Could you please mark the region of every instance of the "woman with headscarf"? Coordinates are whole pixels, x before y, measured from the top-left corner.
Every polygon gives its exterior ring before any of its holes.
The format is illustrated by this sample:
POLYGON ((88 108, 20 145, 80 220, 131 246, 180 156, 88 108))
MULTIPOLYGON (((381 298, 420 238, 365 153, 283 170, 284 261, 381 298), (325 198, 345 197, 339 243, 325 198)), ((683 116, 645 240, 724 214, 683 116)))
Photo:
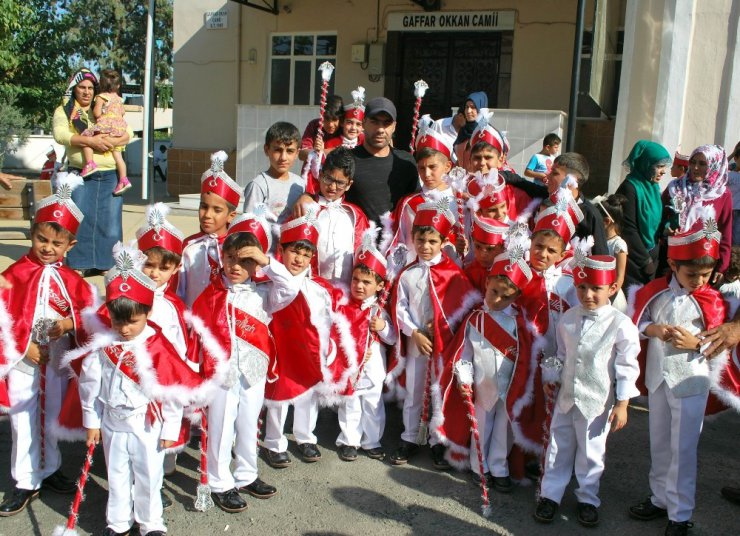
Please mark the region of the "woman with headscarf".
POLYGON ((454 143, 454 149, 457 159, 457 165, 467 169, 470 149, 469 145, 469 141, 478 123, 482 109, 488 107, 488 101, 487 94, 482 91, 470 93, 467 98, 462 110, 465 119, 465 123, 457 133, 457 137, 454 143))
POLYGON ((106 271, 113 266, 112 248, 114 244, 122 239, 122 197, 112 196, 117 183, 116 167, 111 150, 116 146, 125 145, 133 135, 130 127, 123 136, 113 137, 104 135, 86 136, 81 134, 94 124, 92 112, 93 101, 98 88, 98 79, 89 69, 81 68, 71 77, 61 105, 55 110, 53 118, 53 134, 56 142, 65 146, 69 171, 80 173, 85 164, 82 147, 93 148, 97 171, 84 178, 84 185, 74 190, 72 197, 84 216, 76 236, 77 244, 67 255, 67 264, 87 276, 106 271))
POLYGON ((646 140, 640 140, 633 147, 624 163, 628 170, 628 174, 615 193, 624 195, 626 199, 623 209, 624 213, 621 234, 627 244, 629 253, 627 260, 624 288, 637 284, 645 284, 654 278, 658 259, 658 241, 663 204, 661 200, 659 181, 669 168, 671 161, 670 153, 660 144, 646 140))
POLYGON ((663 194, 663 228, 666 234, 673 234, 689 230, 699 219, 704 212, 703 207, 713 207, 714 216, 718 229, 722 234, 719 257, 712 283, 716 283, 729 266, 732 243, 732 196, 728 185, 728 160, 724 149, 718 145, 701 145, 690 154, 688 170, 683 176, 671 181, 663 194))

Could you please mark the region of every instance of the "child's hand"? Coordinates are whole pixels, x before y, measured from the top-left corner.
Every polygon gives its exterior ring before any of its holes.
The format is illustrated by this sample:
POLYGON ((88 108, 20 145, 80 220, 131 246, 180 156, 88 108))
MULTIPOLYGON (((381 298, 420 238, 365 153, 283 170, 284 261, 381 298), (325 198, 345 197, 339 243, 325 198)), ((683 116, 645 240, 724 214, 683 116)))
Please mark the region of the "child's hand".
POLYGON ((649 337, 655 337, 660 339, 665 342, 669 341, 673 338, 674 332, 674 327, 666 324, 649 324, 645 330, 645 334, 649 337))
POLYGON ((267 266, 269 263, 269 258, 265 254, 259 247, 255 246, 245 246, 239 250, 238 254, 240 258, 249 258, 255 261, 256 264, 261 267, 267 266))
POLYGON ((614 432, 619 430, 623 428, 627 423, 627 407, 628 401, 618 401, 612 410, 609 416, 608 421, 611 425, 611 431, 614 432))
POLYGON ((414 330, 411 338, 416 345, 422 355, 429 357, 431 355, 433 347, 432 342, 426 335, 425 333, 419 330, 414 330))
POLYGON ((97 445, 101 439, 101 433, 100 429, 87 429, 86 434, 86 446, 90 447, 89 446, 93 444, 97 445))
POLYGON ((171 440, 160 440, 160 447, 163 449, 167 449, 173 446, 175 442, 171 440))
POLYGON ((48 361, 48 348, 42 348, 39 344, 35 342, 31 342, 27 351, 26 356, 30 361, 38 365, 45 365, 48 361))
POLYGON ((319 153, 323 152, 324 148, 324 144, 323 137, 317 136, 314 142, 313 149, 319 153))
POLYGON ((0 275, 0 289, 11 289, 12 285, 4 276, 0 275))
POLYGON ((468 247, 468 243, 466 238, 463 233, 459 233, 456 238, 456 242, 455 247, 459 257, 462 258, 464 257, 468 247))
POLYGON ((698 351, 701 343, 701 339, 691 333, 681 326, 676 326, 672 328, 673 330, 672 343, 675 348, 683 350, 693 350, 698 351))
POLYGON ((370 330, 374 332, 379 332, 384 330, 386 326, 386 322, 383 318, 379 316, 374 316, 370 321, 370 330))
POLYGON ((553 383, 547 383, 543 384, 543 390, 547 397, 552 397, 555 395, 555 391, 557 387, 557 384, 553 383))
POLYGON ((48 330, 48 335, 50 339, 57 339, 61 337, 67 333, 73 330, 74 326, 73 320, 70 318, 59 320, 54 323, 54 325, 48 330))

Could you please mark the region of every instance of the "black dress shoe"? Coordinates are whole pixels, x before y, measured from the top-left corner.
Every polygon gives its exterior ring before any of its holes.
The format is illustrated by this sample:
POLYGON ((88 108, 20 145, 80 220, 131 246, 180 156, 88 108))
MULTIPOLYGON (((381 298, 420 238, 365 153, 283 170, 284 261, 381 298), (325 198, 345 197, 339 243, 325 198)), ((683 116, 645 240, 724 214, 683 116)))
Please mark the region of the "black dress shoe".
POLYGON ((583 503, 579 502, 577 507, 578 511, 578 521, 584 526, 588 527, 592 527, 598 525, 599 521, 599 517, 598 510, 594 505, 587 503, 583 503))
POLYGON ((693 528, 693 523, 689 521, 679 522, 671 521, 669 520, 665 530, 665 536, 687 536, 689 528, 693 528))
POLYGON ((445 458, 446 448, 443 444, 436 444, 431 447, 432 458, 432 462, 433 466, 436 470, 443 471, 451 470, 451 466, 445 458))
POLYGON ((339 447, 338 455, 340 459, 344 461, 351 462, 356 460, 358 455, 357 450, 355 447, 347 445, 343 445, 339 447))
POLYGON ((491 476, 489 480, 490 486, 497 491, 501 493, 509 493, 513 490, 514 484, 509 476, 499 477, 491 476))
POLYGON ((58 470, 43 480, 41 485, 42 489, 47 489, 59 494, 74 494, 77 490, 77 486, 76 482, 70 479, 61 472, 61 470, 58 470))
POLYGON ((629 509, 630 516, 639 520, 648 521, 667 516, 667 510, 654 505, 649 496, 644 502, 631 506, 629 509))
MULTIPOLYGON (((173 506, 173 501, 165 494, 163 490, 161 490, 160 493, 163 510, 167 510, 173 506)), ((151 534, 153 533, 148 533, 151 534)))
POLYGON ((537 504, 536 509, 533 515, 536 521, 543 523, 551 523, 553 520, 558 507, 557 503, 547 498, 541 497, 537 504))
POLYGON ((721 493, 724 498, 736 504, 740 504, 740 488, 734 487, 728 487, 730 486, 721 488, 721 493))
POLYGON ((385 451, 380 447, 376 447, 371 449, 362 449, 366 456, 372 459, 377 460, 381 460, 385 459, 386 455, 385 451))
POLYGON ((302 460, 306 463, 311 463, 319 461, 321 458, 321 453, 315 444, 307 443, 299 444, 298 447, 302 460))
POLYGON ((31 501, 37 498, 39 494, 39 490, 28 490, 17 488, 15 488, 12 492, 0 505, 0 517, 8 517, 19 513, 24 510, 31 501))
POLYGON ((410 457, 418 451, 419 447, 417 444, 408 442, 403 440, 395 452, 391 455, 390 460, 393 465, 403 465, 407 463, 410 457))
MULTIPOLYGON (((480 485, 481 481, 481 476, 477 473, 473 471, 471 471, 471 478, 474 484, 479 485, 480 485)), ((492 476, 489 472, 487 472, 483 475, 486 479, 486 484, 490 486, 491 481, 493 477, 492 476)))
POLYGON ((257 478, 250 484, 239 488, 239 491, 248 493, 254 497, 260 499, 268 499, 272 497, 277 493, 277 489, 273 486, 268 484, 257 478))
POLYGON ((266 449, 265 450, 265 458, 268 464, 273 468, 280 469, 285 468, 291 465, 292 461, 289 456, 287 452, 276 452, 266 449))
POLYGON ((230 513, 237 513, 246 510, 248 506, 245 500, 241 497, 236 489, 232 489, 221 493, 212 492, 212 497, 216 505, 217 505, 223 510, 230 513))
MULTIPOLYGON (((130 531, 127 531, 122 533, 116 532, 112 529, 110 527, 106 527, 102 533, 101 532, 101 536, 128 536, 130 531)), ((151 534, 153 533, 148 533, 151 534)))

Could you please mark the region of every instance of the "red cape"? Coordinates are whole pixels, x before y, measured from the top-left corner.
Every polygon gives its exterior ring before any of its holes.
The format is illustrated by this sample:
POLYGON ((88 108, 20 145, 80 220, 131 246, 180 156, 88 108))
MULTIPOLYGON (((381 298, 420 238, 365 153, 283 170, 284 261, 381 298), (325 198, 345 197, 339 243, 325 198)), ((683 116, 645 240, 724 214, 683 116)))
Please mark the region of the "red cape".
POLYGON ((332 327, 331 312, 335 310, 342 293, 320 277, 311 277, 307 284, 316 284, 326 291, 331 299, 332 311, 324 311, 320 314, 327 316, 325 325, 314 325, 312 321, 311 308, 302 290, 289 305, 273 314, 270 327, 275 339, 277 358, 277 381, 266 386, 265 399, 274 404, 286 404, 311 391, 324 382, 331 385, 331 372, 323 361, 326 356, 322 355, 322 343, 338 347, 338 333, 332 327))
MULTIPOLYGON (((442 253, 442 260, 437 264, 430 267, 429 295, 431 300, 433 312, 433 350, 432 355, 436 357, 430 361, 435 369, 437 358, 441 359, 446 346, 451 343, 456 328, 468 312, 482 301, 480 293, 475 289, 459 266, 442 253)), ((399 337, 394 351, 389 359, 386 383, 390 384, 397 379, 401 387, 405 385, 404 371, 405 367, 407 337, 402 334, 397 317, 398 283, 402 274, 411 267, 419 264, 418 259, 404 268, 399 274, 391 294, 391 317, 399 337)), ((433 375, 437 378, 441 370, 436 370, 433 375)))
MULTIPOLYGON (((30 252, 14 263, 3 272, 3 276, 14 287, 0 290, 0 356, 0 406, 9 408, 7 374, 26 353, 30 339, 39 285, 44 266, 30 252)), ((58 310, 62 316, 70 316, 74 323, 75 344, 82 344, 87 338, 81 318, 82 311, 94 302, 95 296, 90 285, 73 270, 61 264, 57 269, 71 301, 70 310, 66 310, 67 304, 62 305, 64 310, 58 310)))
MULTIPOLYGON (((737 347, 730 351, 730 355, 716 358, 710 362, 710 376, 712 380, 712 385, 705 412, 708 416, 728 408, 726 403, 740 411, 740 403, 733 403, 740 393, 740 368, 737 357, 737 347)), ((691 293, 691 297, 695 300, 702 314, 705 330, 713 329, 726 321, 727 317, 727 305, 719 292, 708 285, 706 285, 691 293)), ((655 279, 637 290, 630 300, 630 308, 633 322, 638 325, 644 311, 651 301, 660 294, 668 290, 670 281, 673 276, 670 272, 666 277, 655 279)), ((641 351, 638 357, 640 365, 640 375, 637 385, 643 395, 648 395, 645 383, 645 373, 647 354, 647 340, 643 339, 641 343, 641 351)))
POLYGON ((514 367, 506 398, 506 408, 514 433, 515 442, 522 436, 519 430, 519 414, 522 405, 520 401, 530 399, 532 389, 532 368, 535 362, 533 354, 533 335, 523 314, 517 314, 516 319, 518 341, 507 332, 488 314, 481 307, 470 313, 458 330, 453 341, 445 350, 444 368, 440 380, 442 404, 442 414, 435 428, 435 433, 449 448, 447 455, 448 460, 457 467, 465 467, 469 461, 468 457, 471 434, 471 426, 467 407, 459 390, 454 369, 462 354, 464 347, 466 326, 469 322, 476 330, 482 325, 484 337, 510 360, 514 361, 514 367))
POLYGON ((464 268, 464 272, 474 287, 483 295, 485 295, 485 288, 489 270, 482 266, 478 260, 474 259, 469 265, 464 268))

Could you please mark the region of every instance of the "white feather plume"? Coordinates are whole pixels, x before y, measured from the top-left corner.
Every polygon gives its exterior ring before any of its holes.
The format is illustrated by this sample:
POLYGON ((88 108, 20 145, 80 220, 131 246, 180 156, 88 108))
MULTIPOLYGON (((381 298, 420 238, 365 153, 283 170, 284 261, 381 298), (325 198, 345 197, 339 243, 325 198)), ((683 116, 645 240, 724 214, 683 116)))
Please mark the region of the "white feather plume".
POLYGON ((127 244, 119 241, 113 247, 113 257, 115 264, 115 270, 110 271, 111 276, 110 281, 118 274, 125 276, 135 270, 140 272, 147 258, 136 246, 136 241, 132 241, 127 244))
POLYGON ((272 212, 267 204, 263 203, 257 203, 248 214, 252 216, 257 219, 261 219, 273 222, 277 222, 277 216, 272 212))
POLYGON ((377 249, 376 245, 380 230, 374 220, 369 221, 369 226, 363 233, 361 239, 361 250, 373 250, 377 249))
POLYGON ((463 167, 456 166, 449 171, 444 177, 444 179, 449 186, 456 192, 464 192, 466 189, 468 173, 463 167))
POLYGON ((417 98, 424 98, 425 94, 429 87, 427 83, 423 80, 419 80, 414 83, 414 96, 417 98))
POLYGON ((166 222, 166 218, 170 211, 170 207, 160 201, 156 203, 148 206, 146 210, 146 219, 149 226, 157 228, 164 226, 166 222))
POLYGON ((354 103, 357 105, 363 105, 365 98, 365 88, 361 86, 357 86, 356 90, 351 91, 351 95, 354 103))
POLYGON ((59 172, 56 176, 56 182, 57 188, 55 194, 60 199, 71 199, 71 193, 78 187, 84 184, 84 179, 76 173, 70 172, 59 172))
POLYGON ((223 170, 225 162, 228 158, 228 155, 223 149, 211 154, 211 170, 215 172, 219 172, 223 170))

